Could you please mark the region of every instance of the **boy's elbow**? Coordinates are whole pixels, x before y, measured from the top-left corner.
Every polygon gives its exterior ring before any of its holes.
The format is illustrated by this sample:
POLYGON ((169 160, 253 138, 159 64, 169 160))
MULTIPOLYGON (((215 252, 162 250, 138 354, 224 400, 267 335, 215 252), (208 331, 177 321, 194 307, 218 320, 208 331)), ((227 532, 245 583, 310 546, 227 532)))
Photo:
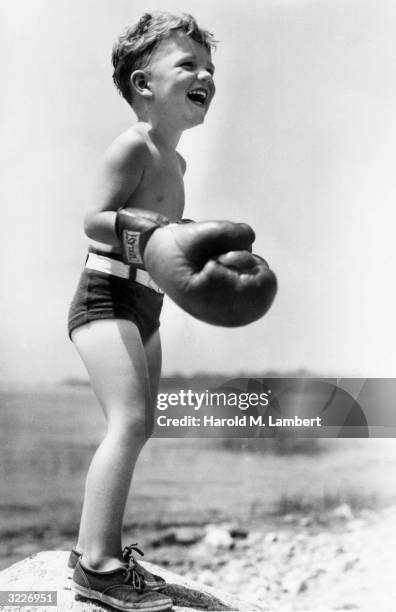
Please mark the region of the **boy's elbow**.
POLYGON ((107 226, 109 225, 108 213, 101 211, 102 212, 92 211, 94 212, 89 212, 85 215, 83 225, 86 236, 91 239, 96 240, 101 240, 103 232, 107 230, 107 226))
POLYGON ((115 246, 118 245, 118 239, 115 232, 115 225, 116 211, 107 210, 109 211, 104 211, 96 212, 98 211, 89 212, 85 215, 83 223, 84 232, 89 239, 100 242, 104 242, 115 246))

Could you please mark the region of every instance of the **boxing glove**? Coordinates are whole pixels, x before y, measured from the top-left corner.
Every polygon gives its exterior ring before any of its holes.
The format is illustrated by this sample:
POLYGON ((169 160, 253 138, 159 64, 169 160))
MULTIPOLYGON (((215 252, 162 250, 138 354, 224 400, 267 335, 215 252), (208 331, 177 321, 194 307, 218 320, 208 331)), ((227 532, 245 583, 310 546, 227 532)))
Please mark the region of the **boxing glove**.
POLYGON ((229 327, 242 326, 257 320, 267 312, 275 296, 277 288, 276 278, 265 260, 250 252, 255 236, 251 227, 245 224, 226 221, 210 221, 194 223, 172 224, 163 216, 137 209, 124 209, 117 214, 118 230, 123 237, 125 230, 131 233, 133 241, 128 236, 122 245, 124 257, 137 261, 135 244, 139 248, 140 267, 144 265, 152 278, 174 302, 191 315, 210 324, 229 327))
POLYGON ((164 227, 155 232, 147 243, 144 257, 148 272, 170 298, 191 315, 210 324, 229 327, 242 326, 257 320, 267 312, 274 298, 276 291, 276 278, 262 258, 252 254, 248 251, 255 237, 252 229, 247 224, 238 224, 225 221, 208 221, 197 223, 164 227), (163 253, 163 259, 157 257, 157 253, 163 253))

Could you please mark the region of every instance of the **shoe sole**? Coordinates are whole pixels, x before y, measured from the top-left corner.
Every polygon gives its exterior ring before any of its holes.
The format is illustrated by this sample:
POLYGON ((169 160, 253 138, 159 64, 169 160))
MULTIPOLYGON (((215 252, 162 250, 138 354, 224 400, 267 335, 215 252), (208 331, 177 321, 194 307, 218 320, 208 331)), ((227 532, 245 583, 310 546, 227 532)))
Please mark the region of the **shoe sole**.
POLYGON ((109 596, 104 595, 91 589, 87 589, 74 583, 72 586, 72 591, 88 599, 98 601, 109 605, 116 609, 128 612, 138 611, 145 612, 158 612, 164 610, 169 610, 173 604, 169 598, 152 603, 149 602, 145 603, 139 603, 135 604, 131 603, 123 603, 109 596))

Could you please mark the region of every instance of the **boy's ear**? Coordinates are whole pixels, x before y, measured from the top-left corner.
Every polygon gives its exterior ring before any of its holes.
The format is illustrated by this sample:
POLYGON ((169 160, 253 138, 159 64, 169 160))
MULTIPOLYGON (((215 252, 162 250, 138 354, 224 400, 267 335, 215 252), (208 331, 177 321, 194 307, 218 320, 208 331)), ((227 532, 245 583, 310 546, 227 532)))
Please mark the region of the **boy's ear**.
POLYGON ((147 76, 143 70, 137 70, 132 73, 130 78, 132 87, 135 91, 144 97, 151 97, 151 92, 149 87, 148 82, 147 76))

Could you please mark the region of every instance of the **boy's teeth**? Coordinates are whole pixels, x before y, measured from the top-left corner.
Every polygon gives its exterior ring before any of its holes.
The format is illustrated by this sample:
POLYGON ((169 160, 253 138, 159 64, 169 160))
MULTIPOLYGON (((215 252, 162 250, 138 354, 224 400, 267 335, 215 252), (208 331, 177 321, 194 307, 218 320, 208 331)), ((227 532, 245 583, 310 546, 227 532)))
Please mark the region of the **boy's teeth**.
POLYGON ((197 88, 198 89, 191 90, 187 95, 188 97, 191 101, 203 104, 207 98, 207 94, 206 90, 197 88))

